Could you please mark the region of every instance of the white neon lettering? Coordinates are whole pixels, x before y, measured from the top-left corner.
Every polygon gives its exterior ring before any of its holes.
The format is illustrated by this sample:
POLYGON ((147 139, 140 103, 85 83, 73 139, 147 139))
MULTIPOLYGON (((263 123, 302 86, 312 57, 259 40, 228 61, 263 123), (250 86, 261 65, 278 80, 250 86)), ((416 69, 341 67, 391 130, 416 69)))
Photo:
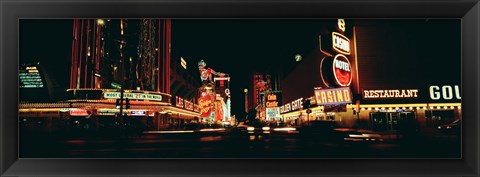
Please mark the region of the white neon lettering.
POLYGON ((339 69, 341 69, 345 71, 350 71, 349 67, 349 63, 343 61, 337 60, 335 60, 335 67, 339 69))

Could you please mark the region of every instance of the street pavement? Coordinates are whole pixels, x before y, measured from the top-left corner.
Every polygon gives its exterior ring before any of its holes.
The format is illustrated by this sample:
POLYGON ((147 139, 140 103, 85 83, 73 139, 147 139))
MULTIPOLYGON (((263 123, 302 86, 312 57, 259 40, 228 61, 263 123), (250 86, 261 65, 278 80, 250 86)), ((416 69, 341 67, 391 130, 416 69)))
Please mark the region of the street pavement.
POLYGON ((315 137, 303 136, 296 134, 275 134, 253 135, 247 133, 217 132, 195 132, 178 130, 170 133, 166 131, 160 132, 146 132, 134 134, 102 134, 98 132, 79 132, 66 134, 38 132, 20 132, 20 158, 376 158, 460 158, 461 152, 461 142, 458 137, 438 134, 425 136, 408 137, 385 135, 386 139, 381 142, 332 142, 318 141, 315 137))

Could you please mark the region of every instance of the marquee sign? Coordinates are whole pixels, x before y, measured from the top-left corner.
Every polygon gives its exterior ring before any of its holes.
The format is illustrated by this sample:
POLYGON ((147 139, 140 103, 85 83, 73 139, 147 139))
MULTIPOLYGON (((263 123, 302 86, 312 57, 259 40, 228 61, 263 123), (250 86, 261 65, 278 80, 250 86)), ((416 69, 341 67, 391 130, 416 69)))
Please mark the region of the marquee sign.
POLYGON ((352 103, 352 95, 349 87, 341 87, 343 88, 327 89, 316 89, 314 90, 315 96, 315 100, 318 106, 319 105, 336 105, 343 104, 352 103))
MULTIPOLYGON (((124 96, 123 94, 124 99, 127 98, 131 100, 144 100, 159 101, 163 101, 162 96, 163 95, 155 94, 137 93, 124 92, 124 96)), ((104 94, 104 98, 111 99, 120 99, 121 95, 121 93, 119 92, 105 92, 104 94)))

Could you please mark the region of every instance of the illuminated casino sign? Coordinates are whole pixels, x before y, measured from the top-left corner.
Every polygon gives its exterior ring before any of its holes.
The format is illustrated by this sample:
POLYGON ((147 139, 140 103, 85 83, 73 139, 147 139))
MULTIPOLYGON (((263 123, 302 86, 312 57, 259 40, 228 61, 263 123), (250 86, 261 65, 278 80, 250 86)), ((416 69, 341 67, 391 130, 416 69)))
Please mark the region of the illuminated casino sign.
POLYGON ((336 85, 343 86, 343 87, 348 86, 351 84, 352 79, 352 75, 351 66, 349 60, 343 55, 340 54, 336 55, 333 61, 333 71, 336 85))
POLYGON ((352 95, 349 87, 341 87, 343 88, 327 89, 316 89, 314 90, 315 96, 315 100, 318 106, 319 105, 336 105, 343 104, 352 103, 352 95))
POLYGON ((266 97, 266 100, 265 105, 267 108, 272 107, 279 107, 280 105, 281 99, 281 95, 280 93, 282 92, 277 92, 275 93, 268 93, 266 97))
POLYGON ((441 86, 434 85, 429 87, 430 98, 433 100, 442 100, 440 99, 446 100, 450 100, 454 99, 461 100, 460 89, 461 88, 457 85, 454 85, 453 87, 449 85, 445 85, 441 86))
POLYGON ((364 99, 381 99, 400 98, 418 98, 418 89, 397 89, 393 90, 363 90, 362 94, 364 99))
POLYGON ((350 55, 350 41, 348 38, 341 34, 336 32, 332 32, 332 44, 333 50, 339 53, 347 55, 350 55))

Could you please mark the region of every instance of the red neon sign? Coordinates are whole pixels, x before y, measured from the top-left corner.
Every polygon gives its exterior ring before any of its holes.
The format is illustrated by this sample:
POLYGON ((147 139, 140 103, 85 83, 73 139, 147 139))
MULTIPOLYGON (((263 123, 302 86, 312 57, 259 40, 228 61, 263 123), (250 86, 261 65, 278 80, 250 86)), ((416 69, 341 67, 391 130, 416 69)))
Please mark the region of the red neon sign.
POLYGON ((339 55, 336 55, 333 61, 333 66, 332 66, 335 79, 335 83, 343 87, 348 86, 351 84, 352 78, 351 66, 349 61, 347 57, 341 54, 337 54, 339 55))
POLYGON ((210 117, 212 109, 211 106, 213 102, 212 101, 212 97, 210 95, 206 94, 205 95, 205 96, 200 97, 198 100, 198 105, 200 109, 200 117, 205 118, 206 118, 210 117))

